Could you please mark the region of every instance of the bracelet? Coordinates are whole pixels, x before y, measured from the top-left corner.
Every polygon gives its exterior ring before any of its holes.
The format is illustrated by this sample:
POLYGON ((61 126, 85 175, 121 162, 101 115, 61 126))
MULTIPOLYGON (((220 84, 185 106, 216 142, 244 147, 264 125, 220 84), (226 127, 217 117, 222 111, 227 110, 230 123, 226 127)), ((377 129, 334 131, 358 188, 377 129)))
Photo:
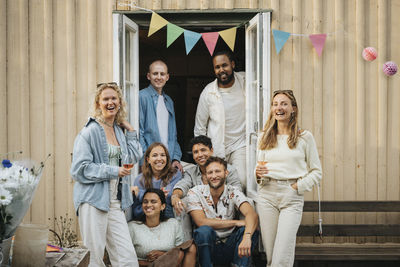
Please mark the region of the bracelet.
POLYGON ((243 234, 247 235, 246 234, 252 235, 252 233, 251 232, 247 232, 243 234))

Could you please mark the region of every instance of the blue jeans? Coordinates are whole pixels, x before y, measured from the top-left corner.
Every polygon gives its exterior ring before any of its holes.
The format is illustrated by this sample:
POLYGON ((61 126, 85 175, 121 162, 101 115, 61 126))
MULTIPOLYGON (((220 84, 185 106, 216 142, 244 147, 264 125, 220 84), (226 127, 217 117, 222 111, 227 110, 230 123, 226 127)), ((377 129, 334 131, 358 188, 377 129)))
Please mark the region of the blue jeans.
MULTIPOLYGON (((232 263, 238 266, 242 267, 246 267, 250 266, 250 257, 244 257, 240 258, 238 255, 238 247, 243 237, 245 227, 240 227, 235 229, 225 242, 216 242, 220 240, 218 240, 216 232, 209 226, 202 226, 194 230, 193 237, 198 249, 200 265, 203 267, 212 267, 213 264, 220 265, 226 265, 232 263)), ((252 236, 252 245, 251 250, 253 251, 257 247, 258 241, 258 230, 252 236)))

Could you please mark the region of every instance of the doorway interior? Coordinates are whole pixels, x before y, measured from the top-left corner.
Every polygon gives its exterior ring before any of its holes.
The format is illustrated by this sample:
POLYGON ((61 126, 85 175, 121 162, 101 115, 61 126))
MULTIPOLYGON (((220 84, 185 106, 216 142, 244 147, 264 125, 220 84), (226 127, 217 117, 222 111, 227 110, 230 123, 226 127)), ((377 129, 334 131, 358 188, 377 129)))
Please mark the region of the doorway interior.
MULTIPOLYGON (((200 94, 206 85, 215 79, 212 63, 212 57, 202 39, 200 39, 187 56, 186 54, 184 38, 183 34, 173 43, 168 48, 166 47, 167 33, 166 26, 149 37, 147 37, 148 29, 144 28, 139 28, 139 73, 140 89, 144 88, 148 86, 149 82, 146 77, 148 66, 151 62, 157 59, 162 59, 167 63, 169 70, 170 78, 165 87, 166 94, 170 96, 174 102, 175 111, 178 136, 178 141, 182 150, 182 160, 188 162, 192 162, 191 149, 189 145, 190 140, 193 136, 193 132, 195 121, 195 115, 200 94)), ((237 29, 234 53, 236 66, 235 71, 245 71, 245 31, 243 26, 237 29)), ((226 29, 229 27, 185 27, 185 29, 200 33, 207 32, 214 32, 226 29)), ((222 38, 218 38, 214 53, 223 50, 230 50, 222 38)))

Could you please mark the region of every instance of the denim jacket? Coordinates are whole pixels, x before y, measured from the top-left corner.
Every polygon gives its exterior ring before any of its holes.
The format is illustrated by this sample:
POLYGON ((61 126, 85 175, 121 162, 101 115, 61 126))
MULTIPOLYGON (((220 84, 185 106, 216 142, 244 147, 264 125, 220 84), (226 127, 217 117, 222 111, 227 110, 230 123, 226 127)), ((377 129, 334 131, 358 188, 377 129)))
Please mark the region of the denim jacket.
MULTIPOLYGON (((70 171, 72 177, 75 181, 73 198, 75 208, 77 215, 80 204, 87 203, 103 211, 108 211, 110 201, 109 184, 109 180, 118 178, 119 166, 113 166, 109 165, 107 142, 105 132, 101 125, 93 118, 89 118, 89 120, 85 126, 76 137, 74 144, 72 165, 70 171)), ((135 164, 142 156, 142 150, 137 138, 136 132, 124 132, 118 125, 114 124, 114 130, 121 149, 121 156, 129 154, 135 164)), ((121 208, 124 210, 130 207, 133 202, 129 184, 122 183, 122 189, 121 208)))
MULTIPOLYGON (((152 85, 150 85, 146 88, 139 91, 139 137, 140 143, 144 152, 145 152, 150 145, 155 142, 160 142, 161 140, 158 127, 156 110, 157 110, 158 97, 159 95, 152 85)), ((168 126, 168 149, 171 159, 180 161, 182 154, 180 147, 177 140, 177 132, 175 118, 174 108, 174 104, 171 98, 163 92, 162 95, 163 95, 166 107, 169 113, 168 126)))

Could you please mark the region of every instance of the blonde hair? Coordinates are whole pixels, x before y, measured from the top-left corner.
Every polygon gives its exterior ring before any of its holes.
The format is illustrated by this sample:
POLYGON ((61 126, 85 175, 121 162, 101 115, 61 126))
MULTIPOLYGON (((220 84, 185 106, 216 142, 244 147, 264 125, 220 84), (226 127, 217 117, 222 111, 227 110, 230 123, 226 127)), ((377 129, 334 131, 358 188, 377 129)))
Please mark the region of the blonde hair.
POLYGON ((116 124, 121 124, 125 119, 126 121, 127 113, 127 108, 126 101, 124 100, 122 91, 119 87, 115 82, 111 82, 109 83, 102 83, 97 85, 97 88, 95 92, 94 99, 90 113, 90 115, 96 119, 103 119, 102 116, 102 112, 100 108, 99 107, 99 102, 100 96, 103 90, 110 88, 116 91, 119 99, 120 104, 120 108, 117 113, 115 119, 116 124))
POLYGON ((277 126, 277 122, 274 117, 272 110, 272 106, 273 100, 277 94, 281 94, 285 95, 290 99, 293 109, 293 113, 291 113, 291 117, 288 126, 290 130, 290 133, 288 138, 287 143, 290 149, 292 149, 296 147, 298 139, 302 132, 298 125, 298 113, 297 102, 295 98, 292 90, 278 90, 273 92, 273 95, 271 103, 271 108, 268 119, 262 131, 262 136, 260 140, 259 147, 260 150, 268 150, 276 147, 277 143, 277 137, 278 131, 277 126))

